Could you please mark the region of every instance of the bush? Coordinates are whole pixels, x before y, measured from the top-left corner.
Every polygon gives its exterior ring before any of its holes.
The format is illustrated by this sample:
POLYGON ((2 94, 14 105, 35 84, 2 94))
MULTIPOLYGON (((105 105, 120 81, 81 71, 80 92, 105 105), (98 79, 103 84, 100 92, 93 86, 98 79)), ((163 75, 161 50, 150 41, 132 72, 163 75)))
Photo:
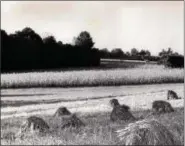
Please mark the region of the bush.
POLYGON ((166 60, 165 65, 167 67, 180 68, 184 67, 184 56, 177 55, 179 56, 168 56, 166 60))

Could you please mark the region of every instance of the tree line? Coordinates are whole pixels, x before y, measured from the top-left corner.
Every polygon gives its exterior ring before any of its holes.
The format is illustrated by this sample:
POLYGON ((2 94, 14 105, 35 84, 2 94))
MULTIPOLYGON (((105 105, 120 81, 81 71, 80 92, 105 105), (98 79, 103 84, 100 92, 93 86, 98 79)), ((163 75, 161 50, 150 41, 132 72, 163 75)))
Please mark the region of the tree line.
POLYGON ((86 31, 81 32, 78 37, 75 38, 75 45, 69 44, 64 44, 60 41, 56 41, 55 36, 48 36, 42 39, 35 31, 28 27, 27 27, 22 30, 8 35, 5 30, 1 30, 1 71, 3 72, 10 71, 14 71, 44 69, 53 69, 71 67, 83 67, 98 66, 100 63, 100 58, 99 53, 97 49, 93 48, 94 43, 89 33, 86 31))
POLYGON ((182 58, 183 56, 174 51, 170 47, 166 50, 163 49, 157 56, 152 56, 149 50, 144 50, 143 48, 140 52, 137 48, 132 48, 130 52, 125 52, 120 48, 115 48, 110 51, 104 47, 104 49, 94 48, 94 43, 90 33, 86 31, 82 31, 78 36, 74 38, 74 44, 64 44, 60 41, 56 41, 55 37, 51 35, 46 37, 42 38, 32 29, 28 27, 26 27, 20 31, 16 31, 16 32, 8 35, 5 30, 1 30, 1 71, 3 72, 24 70, 48 69, 52 69, 74 67, 85 67, 100 66, 100 58, 115 59, 145 60, 152 61, 156 61, 159 63, 164 64, 169 56, 179 56, 182 58))
POLYGON ((144 50, 143 48, 140 52, 138 49, 134 48, 132 48, 130 52, 124 52, 121 48, 117 48, 110 51, 108 49, 104 48, 105 49, 100 50, 100 57, 103 58, 120 59, 137 60, 150 61, 154 61, 158 63, 158 64, 162 64, 166 66, 167 67, 184 67, 184 56, 179 54, 180 53, 175 52, 170 48, 166 49, 162 49, 158 54, 157 56, 152 56, 149 50, 144 50))
POLYGON ((159 61, 159 62, 165 58, 169 56, 183 56, 179 54, 176 52, 172 52, 174 51, 170 48, 166 49, 161 49, 163 50, 159 52, 157 56, 155 56, 151 55, 150 51, 146 49, 145 51, 145 49, 141 49, 141 51, 137 50, 139 49, 134 48, 133 47, 129 53, 129 51, 125 52, 120 48, 116 48, 110 51, 106 48, 99 50, 100 54, 100 57, 103 58, 109 58, 116 59, 114 58, 121 59, 138 60, 142 60, 155 61, 159 61))

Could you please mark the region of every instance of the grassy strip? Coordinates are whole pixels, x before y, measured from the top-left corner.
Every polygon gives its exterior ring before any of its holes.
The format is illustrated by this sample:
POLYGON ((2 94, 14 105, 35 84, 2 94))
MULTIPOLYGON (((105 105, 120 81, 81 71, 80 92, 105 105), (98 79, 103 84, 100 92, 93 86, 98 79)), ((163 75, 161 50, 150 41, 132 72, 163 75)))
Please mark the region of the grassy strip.
POLYGON ((168 69, 158 65, 146 65, 135 68, 123 69, 96 70, 90 70, 72 71, 68 71, 64 72, 60 71, 56 72, 40 72, 22 73, 2 74, 1 77, 1 88, 19 88, 42 87, 74 87, 97 86, 106 86, 129 85, 149 84, 172 83, 183 83, 184 81, 184 70, 182 69, 168 69))
MULTIPOLYGON (((14 141, 11 140, 1 139, 1 144, 5 145, 9 144, 16 145, 65 145, 79 144, 82 145, 86 144, 93 145, 114 145, 118 144, 118 140, 115 134, 115 130, 122 128, 129 123, 121 122, 114 123, 110 122, 109 113, 97 113, 94 114, 81 115, 80 118, 86 123, 86 127, 81 129, 75 130, 69 131, 71 130, 62 131, 59 127, 61 121, 50 116, 42 116, 51 127, 51 132, 44 136, 30 136, 22 140, 18 139, 14 141)), ((184 108, 177 108, 174 113, 170 113, 161 115, 156 115, 149 118, 155 118, 162 124, 166 126, 169 130, 171 132, 178 138, 183 146, 184 140, 184 108)), ((11 132, 16 133, 19 128, 20 124, 21 124, 22 118, 11 118, 7 119, 1 120, 1 133, 3 138, 6 135, 11 132)), ((146 111, 141 111, 133 112, 134 116, 139 118, 140 117, 146 118, 146 116, 151 112, 148 110, 146 111)))

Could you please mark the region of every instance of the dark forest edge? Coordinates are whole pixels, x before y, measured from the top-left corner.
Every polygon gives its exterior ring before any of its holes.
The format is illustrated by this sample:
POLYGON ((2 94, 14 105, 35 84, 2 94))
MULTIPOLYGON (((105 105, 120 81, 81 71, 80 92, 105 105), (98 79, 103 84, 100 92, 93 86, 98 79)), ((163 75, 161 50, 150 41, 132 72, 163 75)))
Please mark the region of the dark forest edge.
POLYGON ((154 61, 160 64, 164 64, 169 67, 184 67, 184 56, 172 51, 171 47, 166 50, 163 49, 157 56, 152 56, 148 50, 144 50, 138 51, 136 48, 132 48, 130 52, 125 52, 120 48, 116 48, 111 51, 105 48, 101 49, 93 47, 95 43, 94 43, 92 38, 89 32, 85 31, 81 32, 78 37, 74 38, 73 44, 64 44, 60 41, 56 41, 55 36, 49 36, 42 38, 32 29, 26 26, 24 29, 8 35, 5 30, 1 30, 1 72, 18 72, 22 71, 43 70, 61 69, 70 68, 79 68, 86 67, 90 68, 99 67, 101 62, 101 58, 114 59, 133 60, 154 61))

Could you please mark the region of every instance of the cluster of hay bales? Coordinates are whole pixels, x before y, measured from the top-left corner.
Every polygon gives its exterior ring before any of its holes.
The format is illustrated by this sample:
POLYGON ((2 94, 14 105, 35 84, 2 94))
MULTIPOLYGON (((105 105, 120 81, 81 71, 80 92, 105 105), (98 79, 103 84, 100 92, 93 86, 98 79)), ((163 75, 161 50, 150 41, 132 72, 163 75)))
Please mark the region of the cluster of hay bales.
MULTIPOLYGON (((117 130, 118 137, 121 145, 176 145, 180 144, 179 140, 164 126, 157 121, 158 120, 145 119, 143 120, 137 121, 133 123, 128 124, 125 128, 117 130)), ((152 114, 162 114, 167 113, 174 112, 174 110, 170 103, 162 100, 157 100, 152 103, 152 114)), ((125 115, 125 119, 123 118, 124 116, 124 112, 128 112, 130 108, 128 106, 124 105, 121 106, 117 100, 113 99, 110 102, 113 107, 113 110, 111 114, 111 119, 112 115, 113 111, 114 111, 114 120, 116 115, 118 119, 119 116, 119 119, 124 120, 128 118, 125 115), (116 113, 114 110, 117 108, 119 109, 119 114, 115 114, 116 113), (122 106, 122 111, 121 109, 122 106)), ((169 90, 167 94, 167 99, 179 99, 179 98, 175 92, 171 90, 169 90)))
MULTIPOLYGON (((154 101, 152 104, 152 108, 153 114, 160 114, 174 112, 174 110, 170 103, 162 100, 156 100, 158 101, 154 101)), ((174 99, 181 99, 181 97, 178 97, 177 93, 176 92, 172 90, 168 90, 167 93, 167 100, 174 99)))
POLYGON ((161 145, 178 145, 179 143, 179 142, 169 130, 164 126, 155 120, 153 120, 145 119, 145 120, 134 122, 136 123, 130 123, 127 127, 123 129, 117 130, 119 140, 122 145, 161 145))
MULTIPOLYGON (((130 111, 130 107, 126 105, 120 105, 117 99, 111 99, 109 102, 112 107, 113 108, 111 113, 110 114, 110 120, 114 122, 117 121, 130 121, 135 123, 131 123, 125 128, 117 131, 121 144, 126 145, 175 145, 178 143, 174 136, 170 133, 166 127, 159 123, 155 120, 151 120, 145 119, 146 120, 137 121, 130 111)), ((61 107, 57 109, 52 118, 59 118, 60 120, 60 127, 61 129, 72 128, 78 128, 83 127, 86 125, 75 115, 77 114, 73 114, 65 107, 61 107)), ((21 133, 25 133, 27 131, 38 131, 39 133, 43 133, 47 132, 50 128, 49 126, 42 118, 34 116, 29 116, 21 127, 21 133)), ((162 100, 157 100, 152 103, 152 114, 158 114, 174 112, 174 110, 170 103, 167 102, 162 100)), ((174 91, 170 90, 169 90, 167 94, 167 99, 178 99, 177 95, 174 91)))
MULTIPOLYGON (((120 105, 117 99, 111 99, 109 102, 110 104, 113 108, 112 113, 111 111, 110 117, 111 121, 117 121, 121 120, 126 121, 132 121, 136 120, 136 119, 129 110, 130 110, 130 107, 126 105, 120 105)), ((162 100, 157 100, 152 103, 152 114, 162 114, 167 113, 174 112, 174 110, 170 103, 162 100)))
MULTIPOLYGON (((50 127, 49 126, 42 118, 35 116, 30 116, 25 120, 21 126, 19 133, 17 136, 18 137, 22 137, 26 134, 24 133, 36 133, 34 132, 43 133, 41 134, 49 132, 50 127)), ((79 128, 86 125, 75 115, 77 114, 73 114, 65 107, 59 107, 55 113, 54 113, 53 117, 56 117, 62 119, 59 121, 61 121, 60 125, 61 129, 70 128, 79 128)), ((53 121, 53 118, 52 119, 53 121)))

